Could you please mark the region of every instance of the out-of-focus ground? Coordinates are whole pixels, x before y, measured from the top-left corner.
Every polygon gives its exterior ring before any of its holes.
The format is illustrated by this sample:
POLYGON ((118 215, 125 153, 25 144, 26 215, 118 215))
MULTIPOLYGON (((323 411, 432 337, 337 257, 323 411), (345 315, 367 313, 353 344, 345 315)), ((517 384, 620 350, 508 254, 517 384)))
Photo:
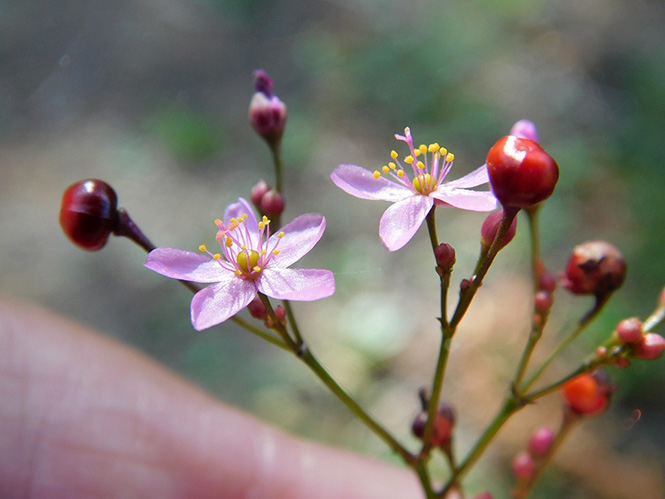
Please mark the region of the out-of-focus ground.
MULTIPOLYGON (((397 145, 391 136, 410 125, 418 142, 440 141, 457 155, 453 176, 460 176, 483 163, 488 147, 521 117, 538 123, 542 143, 560 163, 561 178, 556 192, 543 209, 543 255, 550 270, 561 270, 573 245, 602 237, 618 245, 629 262, 629 278, 610 306, 550 374, 552 380, 574 366, 625 316, 648 316, 665 281, 665 222, 663 148, 665 113, 665 5, 655 1, 581 0, 572 1, 398 1, 122 0, 114 2, 74 0, 0 3, 0 292, 38 302, 136 346, 224 399, 298 434, 395 460, 383 444, 360 424, 293 359, 230 324, 197 334, 188 322, 189 293, 175 283, 142 269, 143 252, 122 240, 112 240, 100 254, 75 249, 61 233, 57 221, 61 193, 69 184, 87 177, 103 178, 116 188, 121 203, 157 245, 191 248, 214 241, 212 220, 262 177, 272 180, 269 154, 246 120, 254 68, 266 68, 290 113, 285 138, 287 219, 311 210, 325 214, 329 224, 322 242, 300 264, 333 269, 339 290, 331 299, 295 307, 303 330, 324 363, 387 426, 409 442, 408 427, 417 410, 417 390, 430 379, 437 349, 438 290, 424 229, 402 252, 388 254, 375 233, 385 204, 356 200, 332 185, 328 175, 340 163, 356 163, 374 170, 397 145)), ((611 411, 577 428, 543 477, 533 497, 657 498, 665 491, 663 360, 610 372, 619 388, 611 411)), ((457 408, 456 449, 463 454, 498 408, 527 333, 529 301, 528 249, 525 220, 521 220, 517 239, 501 253, 455 341, 443 397, 457 408)), ((542 424, 558 425, 559 399, 554 396, 525 410, 500 433, 499 440, 468 480, 471 492, 489 489, 502 498, 511 487, 509 458, 524 446, 529 432, 542 424)), ((457 248, 456 283, 473 270, 482 215, 449 210, 438 214, 439 236, 457 248)), ((536 357, 556 342, 557 332, 583 313, 591 302, 558 291, 551 321, 536 357)))

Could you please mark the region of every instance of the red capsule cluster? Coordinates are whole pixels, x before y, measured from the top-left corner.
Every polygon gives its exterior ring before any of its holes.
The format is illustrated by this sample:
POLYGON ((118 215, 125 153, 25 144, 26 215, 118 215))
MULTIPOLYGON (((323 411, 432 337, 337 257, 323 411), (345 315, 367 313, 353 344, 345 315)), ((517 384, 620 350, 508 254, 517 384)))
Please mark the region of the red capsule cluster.
POLYGON ((559 175, 559 169, 555 160, 536 142, 532 140, 512 135, 508 135, 500 139, 493 145, 488 154, 486 162, 488 170, 490 185, 495 196, 504 207, 517 208, 528 208, 539 204, 551 195, 556 185, 559 175))
POLYGON ((118 222, 117 195, 111 186, 101 180, 89 179, 75 183, 67 188, 63 196, 59 218, 60 224, 64 232, 73 243, 85 250, 94 251, 101 249, 106 243, 110 234, 116 229, 118 222))
POLYGON ((282 195, 262 179, 252 188, 250 195, 250 199, 260 213, 269 217, 270 218, 277 218, 282 214, 285 208, 285 201, 282 195))
POLYGON ((635 358, 643 360, 654 360, 659 358, 665 350, 665 338, 656 333, 644 332, 642 328, 642 323, 637 317, 633 317, 622 320, 617 326, 615 333, 618 340, 621 344, 626 345, 630 348, 630 355, 635 358))

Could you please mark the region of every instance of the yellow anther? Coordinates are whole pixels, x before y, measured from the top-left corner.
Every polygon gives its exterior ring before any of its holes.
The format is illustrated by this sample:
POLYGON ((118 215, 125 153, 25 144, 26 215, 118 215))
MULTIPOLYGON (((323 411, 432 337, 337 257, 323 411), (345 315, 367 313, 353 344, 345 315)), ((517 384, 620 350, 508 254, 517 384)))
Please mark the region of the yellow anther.
POLYGON ((428 150, 427 146, 424 144, 422 144, 419 146, 419 150, 421 154, 425 154, 428 150))
POLYGON ((397 172, 397 176, 401 178, 402 177, 404 176, 404 171, 402 170, 398 170, 397 172))
POLYGON ((280 239, 284 237, 285 233, 282 231, 281 230, 278 234, 278 238, 280 239))
POLYGON ((420 149, 415 149, 414 153, 415 155, 415 157, 419 157, 422 153, 421 153, 420 149))
POLYGON ((445 157, 446 156, 448 152, 446 148, 445 147, 441 147, 439 151, 440 155, 443 157, 445 157))
POLYGON ((214 224, 218 226, 223 225, 223 224, 222 220, 218 218, 214 220, 214 224))
POLYGON ((433 143, 429 145, 428 150, 431 154, 432 153, 439 151, 440 147, 438 143, 433 143))
POLYGON ((419 169, 423 169, 425 168, 425 164, 421 161, 418 161, 416 165, 419 169))
POLYGON ((262 220, 265 224, 269 224, 270 222, 270 221, 266 215, 263 215, 262 220))
POLYGON ((413 156, 409 155, 404 158, 404 162, 407 164, 411 164, 415 161, 414 160, 413 156))
POLYGON ((233 273, 237 276, 240 276, 244 273, 240 270, 237 270, 233 273))
POLYGON ((388 165, 390 168, 391 169, 395 170, 397 166, 396 165, 394 162, 389 162, 388 165))
POLYGON ((261 267, 257 266, 255 266, 254 265, 253 270, 258 273, 259 272, 261 271, 261 267))
POLYGON ((395 150, 391 150, 390 155, 393 160, 397 159, 398 155, 398 154, 395 150))
POLYGON ((204 252, 208 251, 207 250, 206 245, 202 244, 199 247, 199 251, 204 252))
POLYGON ((390 172, 390 168, 387 166, 383 166, 382 169, 383 172, 387 174, 388 173, 390 172))
POLYGON ((238 225, 239 222, 238 221, 236 218, 231 218, 230 223, 232 225, 238 225))
POLYGON ((275 254, 275 256, 279 254, 280 252, 280 251, 276 249, 272 252, 274 256, 275 254))
POLYGON ((376 179, 378 179, 381 175, 381 173, 377 170, 376 169, 373 173, 373 177, 376 179))
POLYGON ((241 220, 244 221, 246 221, 248 217, 248 215, 249 214, 245 213, 241 216, 241 220))
POLYGON ((260 253, 263 257, 264 256, 266 255, 266 251, 265 249, 261 249, 260 253))
POLYGON ((227 237, 224 242, 225 246, 227 247, 231 247, 233 245, 233 241, 232 238, 228 237, 227 237))
POLYGON ((449 162, 453 162, 455 157, 453 153, 448 153, 446 156, 446 161, 449 162))
POLYGON ((215 260, 219 260, 221 258, 221 254, 217 253, 213 255, 213 259, 215 260))

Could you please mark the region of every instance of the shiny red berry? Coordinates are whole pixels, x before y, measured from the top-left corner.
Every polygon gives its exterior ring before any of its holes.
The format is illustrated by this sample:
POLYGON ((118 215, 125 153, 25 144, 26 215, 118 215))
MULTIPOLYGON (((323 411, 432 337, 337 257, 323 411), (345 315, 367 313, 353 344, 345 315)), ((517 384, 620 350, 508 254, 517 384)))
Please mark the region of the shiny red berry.
POLYGON ((612 385, 601 375, 584 373, 574 378, 563 385, 562 392, 565 401, 572 411, 579 414, 594 415, 601 413, 607 406, 609 402, 609 398, 613 390, 612 385))
POLYGON ((109 236, 117 226, 118 221, 117 196, 113 188, 103 181, 94 179, 88 179, 74 184, 67 188, 63 196, 59 219, 62 229, 72 242, 85 250, 94 251, 101 249, 105 244, 109 236))
POLYGON ((524 208, 533 206, 543 201, 552 194, 559 176, 559 170, 556 162, 537 142, 524 138, 513 136, 506 136, 498 140, 490 150, 487 157, 487 163, 490 185, 495 196, 505 207, 524 208))

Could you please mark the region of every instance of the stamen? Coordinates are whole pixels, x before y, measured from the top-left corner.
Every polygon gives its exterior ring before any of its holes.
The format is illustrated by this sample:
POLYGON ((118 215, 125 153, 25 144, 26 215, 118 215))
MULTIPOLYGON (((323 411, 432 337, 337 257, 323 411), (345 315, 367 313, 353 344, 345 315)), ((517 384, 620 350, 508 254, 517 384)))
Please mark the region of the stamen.
POLYGON ((378 170, 375 170, 373 173, 373 177, 376 179, 380 178, 381 174, 378 170))
POLYGON ((411 164, 415 161, 414 160, 413 156, 409 155, 405 157, 404 160, 405 163, 410 165, 411 164))
POLYGON ((383 166, 382 169, 383 172, 387 174, 388 173, 390 173, 390 168, 387 166, 383 166))
POLYGON ((398 154, 395 150, 391 150, 390 155, 393 160, 397 159, 398 155, 398 154))
POLYGON ((454 154, 450 153, 449 152, 446 156, 446 161, 449 162, 453 162, 455 157, 454 154))
POLYGON ((286 234, 282 231, 281 230, 278 234, 278 238, 280 239, 284 237, 283 236, 286 234))
POLYGON ((428 150, 427 146, 425 144, 421 144, 418 149, 421 154, 425 154, 428 150))
POLYGON ((280 252, 281 251, 276 249, 272 251, 273 255, 277 256, 280 252))
POLYGON ((432 153, 439 151, 440 147, 438 143, 434 143, 429 145, 428 150, 431 154, 432 153))
POLYGON ((215 260, 219 260, 221 258, 221 254, 217 253, 213 255, 213 259, 215 260))
POLYGON ((397 172, 397 176, 401 178, 402 177, 403 177, 405 173, 404 172, 403 170, 398 170, 397 172))
POLYGON ((233 244, 233 242, 232 238, 228 237, 227 237, 224 242, 225 246, 231 248, 233 244))
POLYGON ((389 162, 388 165, 391 169, 395 170, 396 168, 396 164, 393 162, 389 162))
POLYGON ((208 251, 207 250, 207 248, 205 244, 201 244, 199 247, 199 251, 204 252, 208 251))
POLYGON ((419 169, 425 169, 425 166, 423 162, 422 161, 418 161, 416 165, 419 169))

